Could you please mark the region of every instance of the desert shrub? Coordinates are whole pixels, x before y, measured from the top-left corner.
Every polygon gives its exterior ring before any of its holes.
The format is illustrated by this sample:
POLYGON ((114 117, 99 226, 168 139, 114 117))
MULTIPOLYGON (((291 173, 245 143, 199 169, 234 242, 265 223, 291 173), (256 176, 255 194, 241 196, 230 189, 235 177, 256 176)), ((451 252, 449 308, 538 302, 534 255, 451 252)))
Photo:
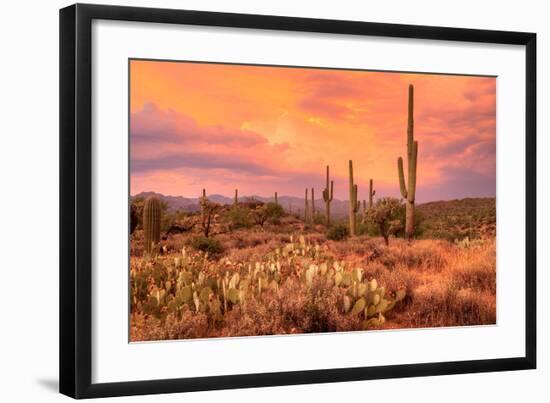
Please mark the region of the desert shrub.
POLYGON ((224 250, 223 246, 219 240, 202 236, 197 236, 190 239, 190 246, 197 250, 207 253, 210 255, 216 255, 221 254, 224 250))
POLYGON ((358 237, 347 238, 344 242, 337 242, 330 245, 330 249, 336 258, 343 260, 352 256, 365 257, 369 256, 374 250, 380 246, 381 239, 376 239, 363 236, 358 237))
POLYGON ((188 308, 183 312, 181 321, 172 315, 168 315, 163 321, 150 316, 146 319, 140 315, 134 315, 130 329, 131 341, 148 341, 178 339, 204 338, 209 336, 208 332, 209 330, 207 316, 203 313, 193 313, 188 308))
POLYGON ((417 290, 409 309, 409 316, 412 326, 416 327, 441 326, 461 326, 485 324, 496 324, 496 301, 493 295, 489 295, 481 291, 469 289, 462 289, 453 281, 438 287, 434 286, 417 290))
POLYGON ((356 228, 358 236, 359 235, 367 235, 371 237, 374 237, 381 236, 378 226, 370 222, 368 222, 364 220, 363 220, 357 224, 357 228, 356 228))
POLYGON ((447 264, 447 257, 450 246, 447 242, 441 241, 430 241, 418 240, 410 244, 400 238, 391 244, 388 248, 380 249, 376 260, 388 268, 393 269, 398 266, 423 270, 430 270, 436 272, 441 271, 447 264))
POLYGON ((245 208, 237 207, 239 208, 233 208, 226 212, 224 218, 228 225, 231 230, 235 230, 243 228, 250 228, 253 224, 250 218, 249 214, 249 210, 245 208))
POLYGON ((284 211, 283 207, 279 204, 272 202, 268 202, 265 206, 266 213, 268 218, 268 222, 271 224, 278 225, 281 223, 281 219, 284 215, 284 211))
POLYGON ((322 225, 326 224, 326 216, 323 214, 316 212, 314 215, 313 219, 313 223, 316 225, 322 225))
POLYGON ((474 243, 472 247, 465 249, 459 246, 460 250, 455 256, 451 267, 452 280, 461 288, 486 291, 496 295, 496 271, 495 260, 496 252, 494 242, 477 241, 481 243, 474 243))
POLYGON ((338 224, 333 226, 328 229, 327 234, 327 239, 336 241, 340 241, 346 239, 349 235, 349 231, 348 227, 342 224, 338 224))

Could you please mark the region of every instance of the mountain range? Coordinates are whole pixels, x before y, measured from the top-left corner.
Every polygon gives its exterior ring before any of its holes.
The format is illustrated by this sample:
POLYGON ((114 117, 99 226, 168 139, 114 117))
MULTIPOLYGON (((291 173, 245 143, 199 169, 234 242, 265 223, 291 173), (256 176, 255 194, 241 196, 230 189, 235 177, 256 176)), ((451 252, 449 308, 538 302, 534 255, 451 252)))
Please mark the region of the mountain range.
MULTIPOLYGON (((195 198, 188 198, 181 196, 175 196, 165 195, 154 192, 142 192, 131 197, 132 201, 135 198, 147 198, 153 196, 157 197, 168 205, 168 211, 173 212, 179 210, 187 212, 194 212, 199 211, 199 197, 195 198)), ((304 198, 288 196, 278 196, 278 202, 288 213, 294 213, 303 214, 305 202, 304 198)), ((349 204, 348 200, 338 200, 334 199, 331 203, 331 213, 335 216, 344 216, 348 214, 349 204)), ((217 194, 207 195, 210 201, 223 205, 228 205, 233 204, 233 198, 217 194)), ((274 202, 274 197, 264 197, 256 195, 248 195, 239 197, 239 201, 254 200, 260 201, 264 203, 270 202, 274 202)), ((315 198, 315 210, 319 212, 323 212, 325 207, 324 200, 315 198)))

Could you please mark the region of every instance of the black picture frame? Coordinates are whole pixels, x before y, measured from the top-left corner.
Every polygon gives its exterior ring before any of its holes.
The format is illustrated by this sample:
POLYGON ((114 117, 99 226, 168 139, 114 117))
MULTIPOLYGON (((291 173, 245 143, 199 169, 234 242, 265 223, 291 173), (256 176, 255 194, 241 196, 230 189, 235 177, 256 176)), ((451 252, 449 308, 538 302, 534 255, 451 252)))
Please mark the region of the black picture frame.
POLYGON ((241 388, 393 378, 532 369, 536 368, 536 34, 532 33, 481 30, 302 18, 164 9, 76 4, 60 10, 60 363, 60 393, 76 398, 87 398, 241 388), (185 378, 92 384, 92 151, 92 20, 101 20, 145 22, 338 34, 358 35, 517 45, 525 46, 526 88, 525 100, 526 178, 526 245, 525 356, 494 359, 316 370, 185 378))

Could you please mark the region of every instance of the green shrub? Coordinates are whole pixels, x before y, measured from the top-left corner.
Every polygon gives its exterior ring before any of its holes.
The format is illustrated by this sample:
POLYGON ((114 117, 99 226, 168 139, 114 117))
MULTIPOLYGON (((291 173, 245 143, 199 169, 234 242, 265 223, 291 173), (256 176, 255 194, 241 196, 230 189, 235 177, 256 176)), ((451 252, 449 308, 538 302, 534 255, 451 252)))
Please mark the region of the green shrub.
POLYGON ((284 213, 284 210, 282 206, 278 204, 271 202, 270 202, 265 205, 266 213, 267 214, 269 223, 272 224, 279 225, 281 217, 283 217, 284 213))
POLYGON ((190 245, 195 249, 204 252, 208 253, 210 255, 215 255, 220 254, 225 250, 219 240, 210 238, 207 238, 203 236, 196 236, 190 240, 190 245))
POLYGON ((225 219, 228 223, 231 230, 234 230, 242 228, 250 228, 253 224, 250 218, 248 209, 239 207, 237 208, 233 208, 225 214, 225 219))
POLYGON ((349 230, 347 226, 343 224, 338 224, 329 228, 327 232, 327 239, 331 240, 338 241, 346 239, 349 235, 349 230))

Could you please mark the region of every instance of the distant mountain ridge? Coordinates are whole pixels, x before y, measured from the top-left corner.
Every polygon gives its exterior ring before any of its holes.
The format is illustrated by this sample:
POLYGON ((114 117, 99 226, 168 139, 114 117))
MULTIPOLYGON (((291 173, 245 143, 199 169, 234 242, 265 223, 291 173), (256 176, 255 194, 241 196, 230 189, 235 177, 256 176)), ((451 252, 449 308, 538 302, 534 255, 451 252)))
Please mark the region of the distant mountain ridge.
MULTIPOLYGON (((460 199, 434 201, 417 204, 418 209, 428 215, 442 215, 452 214, 457 209, 475 210, 480 208, 484 209, 494 207, 495 203, 495 198, 466 198, 460 199)), ((155 196, 167 204, 169 212, 174 212, 180 210, 187 212, 196 212, 200 210, 199 205, 199 197, 193 198, 188 198, 181 196, 164 195, 160 193, 152 192, 142 192, 131 197, 132 200, 139 197, 145 198, 155 196)), ((278 196, 278 202, 287 212, 303 214, 305 201, 303 198, 288 196, 278 196)), ((340 200, 334 199, 331 203, 331 214, 335 217, 343 217, 347 216, 349 209, 349 204, 348 200, 340 200)), ((210 201, 224 205, 228 205, 233 204, 233 198, 217 194, 208 194, 207 196, 210 201)), ((239 196, 239 201, 243 201, 249 199, 257 200, 265 203, 270 202, 274 202, 274 197, 265 197, 254 195, 239 196)), ((323 214, 325 207, 323 199, 315 199, 315 210, 323 214)))
MULTIPOLYGON (((131 199, 142 197, 143 198, 154 196, 167 203, 169 212, 173 212, 179 209, 188 212, 194 212, 199 211, 199 197, 193 198, 188 198, 181 196, 172 196, 154 192, 142 192, 131 197, 131 199)), ((278 202, 287 212, 294 213, 303 213, 305 202, 304 198, 288 196, 278 196, 278 202)), ((343 201, 334 199, 331 203, 331 213, 337 216, 344 216, 348 211, 348 200, 343 201)), ((224 205, 228 205, 233 204, 233 198, 217 194, 208 194, 207 196, 210 201, 224 205)), ((266 203, 275 201, 274 197, 264 197, 256 195, 244 195, 239 197, 239 201, 254 199, 266 203)), ((324 200, 315 198, 315 209, 319 212, 323 212, 325 207, 324 200)))

